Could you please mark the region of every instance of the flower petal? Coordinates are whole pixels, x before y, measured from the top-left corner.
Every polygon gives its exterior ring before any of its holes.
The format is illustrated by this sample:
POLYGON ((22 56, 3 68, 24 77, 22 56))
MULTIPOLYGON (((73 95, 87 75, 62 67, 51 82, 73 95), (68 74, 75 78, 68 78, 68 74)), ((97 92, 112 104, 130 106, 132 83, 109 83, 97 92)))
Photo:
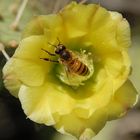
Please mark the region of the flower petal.
POLYGON ((89 34, 89 36, 87 36, 87 40, 92 42, 95 49, 94 51, 96 51, 101 54, 104 54, 109 52, 109 51, 113 52, 112 51, 118 50, 123 46, 122 43, 126 43, 124 44, 127 45, 130 43, 130 34, 128 25, 129 27, 128 23, 123 24, 123 27, 121 27, 120 22, 121 24, 124 19, 123 20, 122 15, 116 12, 110 12, 105 9, 101 7, 99 7, 94 16, 92 20, 91 21, 91 30, 89 34), (123 37, 123 40, 121 40, 122 38, 120 35, 125 30, 125 35, 121 35, 123 37), (119 31, 122 30, 124 30, 123 31, 119 31))
POLYGON ((92 114, 92 113, 101 108, 105 107, 110 101, 114 94, 113 91, 113 82, 111 78, 107 76, 106 71, 104 69, 100 69, 102 70, 99 70, 95 81, 95 78, 93 82, 92 79, 89 83, 85 83, 89 85, 82 86, 76 90, 69 90, 69 94, 75 99, 76 103, 74 112, 81 118, 88 119, 92 114))
POLYGON ((3 73, 4 77, 3 75, 4 83, 5 87, 9 90, 12 95, 17 98, 18 97, 18 93, 20 88, 22 84, 20 80, 18 78, 15 72, 14 71, 12 59, 10 59, 4 67, 3 69, 3 73))
POLYGON ((98 110, 92 114, 92 116, 88 119, 79 118, 74 112, 71 112, 71 113, 67 115, 61 116, 61 118, 55 126, 57 130, 64 134, 67 134, 68 133, 73 135, 77 137, 78 139, 81 135, 81 140, 83 136, 84 137, 85 137, 84 133, 86 133, 87 129, 91 131, 90 132, 91 136, 93 136, 97 133, 98 133, 100 129, 104 126, 107 119, 107 116, 106 109, 100 109, 98 110))
POLYGON ((131 39, 130 30, 130 26, 127 20, 125 19, 124 19, 118 24, 117 29, 117 36, 116 34, 118 44, 122 47, 127 48, 131 46, 131 39))
POLYGON ((31 19, 33 20, 29 22, 25 28, 23 34, 22 33, 23 37, 24 38, 34 35, 44 35, 45 31, 45 29, 50 30, 52 32, 56 32, 60 30, 61 30, 61 25, 59 25, 63 22, 61 22, 61 18, 57 15, 55 14, 51 14, 46 16, 44 15, 38 16, 33 19, 31 19))
POLYGON ((21 102, 23 110, 28 117, 29 118, 34 121, 38 123, 43 123, 47 125, 51 125, 56 123, 56 117, 59 117, 59 115, 66 114, 70 113, 74 106, 74 100, 66 93, 69 91, 65 91, 61 86, 56 85, 52 83, 47 82, 46 84, 40 87, 32 87, 22 86, 19 92, 19 98, 21 102), (57 114, 56 116, 53 114, 57 114))
POLYGON ((109 118, 110 120, 115 119, 123 115, 124 115, 129 108, 133 107, 136 102, 138 94, 137 96, 137 92, 135 88, 131 82, 130 80, 127 80, 116 92, 114 97, 107 107, 108 108, 109 118))
POLYGON ((49 51, 53 49, 54 49, 51 45, 50 48, 46 42, 46 38, 45 40, 44 36, 30 36, 30 37, 23 39, 20 43, 20 44, 11 60, 5 65, 4 71, 4 75, 6 75, 10 72, 7 71, 12 71, 8 69, 11 69, 11 67, 13 72, 14 72, 17 77, 18 80, 26 85, 34 86, 38 86, 42 85, 45 79, 46 79, 46 75, 50 70, 51 72, 52 64, 40 59, 42 57, 49 58, 48 54, 41 50, 41 48, 45 48, 49 51), (10 66, 7 66, 8 65, 10 66))
MULTIPOLYGON (((113 95, 113 91, 112 86, 113 88, 111 81, 111 79, 107 78, 106 78, 102 84, 101 84, 99 89, 95 87, 91 90, 92 92, 92 96, 90 96, 87 98, 77 100, 77 104, 75 108, 76 109, 78 109, 78 110, 76 110, 76 114, 80 117, 82 118, 86 118, 88 119, 92 113, 101 108, 102 108, 108 104, 113 95), (81 111, 78 111, 79 109, 80 107, 81 111)), ((88 94, 88 91, 85 91, 85 94, 88 94)))
POLYGON ((41 52, 41 48, 45 48, 43 47, 47 46, 47 42, 46 44, 47 41, 44 36, 40 35, 36 36, 38 35, 34 36, 36 35, 32 36, 31 36, 24 39, 20 42, 19 46, 16 50, 14 56, 14 57, 22 59, 27 59, 27 61, 30 60, 34 61, 32 60, 38 61, 40 60, 40 56, 42 51, 41 52))
POLYGON ((119 51, 121 52, 116 51, 116 52, 108 54, 106 58, 104 58, 103 63, 104 61, 104 66, 106 70, 108 77, 110 77, 113 79, 113 83, 114 85, 113 86, 114 92, 125 82, 130 72, 130 68, 131 64, 129 57, 126 51, 119 51))
MULTIPOLYGON (((46 77, 46 75, 45 77, 46 72, 38 63, 33 61, 29 61, 22 59, 11 58, 7 63, 4 68, 3 70, 4 76, 5 77, 6 77, 10 74, 8 73, 13 73, 14 76, 15 74, 15 79, 12 80, 14 80, 18 79, 20 82, 21 83, 27 85, 33 86, 37 86, 42 85, 46 77)), ((11 81, 6 81, 9 82, 11 81)))
POLYGON ((97 6, 92 4, 87 5, 77 4, 76 2, 72 2, 72 3, 65 7, 60 13, 60 15, 63 21, 63 27, 65 32, 65 36, 69 37, 70 38, 80 37, 86 35, 88 31, 88 27, 91 19, 93 15, 96 10, 97 6))

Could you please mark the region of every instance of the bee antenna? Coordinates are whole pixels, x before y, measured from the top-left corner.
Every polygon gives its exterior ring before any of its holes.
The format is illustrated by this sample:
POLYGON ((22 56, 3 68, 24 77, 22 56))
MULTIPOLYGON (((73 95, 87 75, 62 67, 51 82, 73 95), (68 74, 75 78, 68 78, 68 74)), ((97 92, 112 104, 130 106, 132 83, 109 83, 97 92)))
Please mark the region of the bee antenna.
POLYGON ((51 44, 49 41, 48 43, 48 44, 55 47, 56 49, 57 47, 58 46, 51 44))
POLYGON ((61 43, 58 37, 57 36, 58 43, 59 41, 58 45, 62 44, 61 43))

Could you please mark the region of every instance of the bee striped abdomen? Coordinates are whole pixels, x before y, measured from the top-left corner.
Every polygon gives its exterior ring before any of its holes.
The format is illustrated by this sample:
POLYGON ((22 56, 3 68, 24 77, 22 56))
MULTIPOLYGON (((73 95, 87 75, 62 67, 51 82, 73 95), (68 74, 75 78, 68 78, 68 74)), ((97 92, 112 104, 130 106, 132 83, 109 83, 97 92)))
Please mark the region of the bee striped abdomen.
POLYGON ((85 75, 89 74, 89 70, 87 66, 83 63, 77 59, 75 59, 71 60, 71 62, 69 63, 69 67, 70 71, 79 75, 85 76, 85 75))

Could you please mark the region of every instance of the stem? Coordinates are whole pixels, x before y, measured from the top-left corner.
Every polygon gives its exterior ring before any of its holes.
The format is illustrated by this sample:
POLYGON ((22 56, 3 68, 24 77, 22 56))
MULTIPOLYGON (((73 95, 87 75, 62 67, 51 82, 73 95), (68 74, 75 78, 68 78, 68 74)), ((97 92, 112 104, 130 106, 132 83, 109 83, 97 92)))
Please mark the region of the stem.
POLYGON ((16 17, 13 23, 12 24, 13 29, 15 29, 15 31, 18 27, 19 22, 22 16, 24 10, 27 4, 28 0, 23 0, 22 4, 20 6, 16 17))
POLYGON ((0 50, 6 59, 8 61, 10 58, 8 54, 7 53, 4 48, 5 48, 3 44, 1 42, 0 45, 0 50))

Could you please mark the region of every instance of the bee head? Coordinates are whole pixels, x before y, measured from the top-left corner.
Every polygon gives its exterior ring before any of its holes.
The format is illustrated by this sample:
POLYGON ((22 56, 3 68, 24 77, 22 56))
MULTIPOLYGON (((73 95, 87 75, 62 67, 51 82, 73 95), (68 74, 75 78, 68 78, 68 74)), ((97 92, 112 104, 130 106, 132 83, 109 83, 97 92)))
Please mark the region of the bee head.
POLYGON ((56 54, 60 54, 67 48, 62 44, 60 44, 56 47, 55 52, 56 54))

